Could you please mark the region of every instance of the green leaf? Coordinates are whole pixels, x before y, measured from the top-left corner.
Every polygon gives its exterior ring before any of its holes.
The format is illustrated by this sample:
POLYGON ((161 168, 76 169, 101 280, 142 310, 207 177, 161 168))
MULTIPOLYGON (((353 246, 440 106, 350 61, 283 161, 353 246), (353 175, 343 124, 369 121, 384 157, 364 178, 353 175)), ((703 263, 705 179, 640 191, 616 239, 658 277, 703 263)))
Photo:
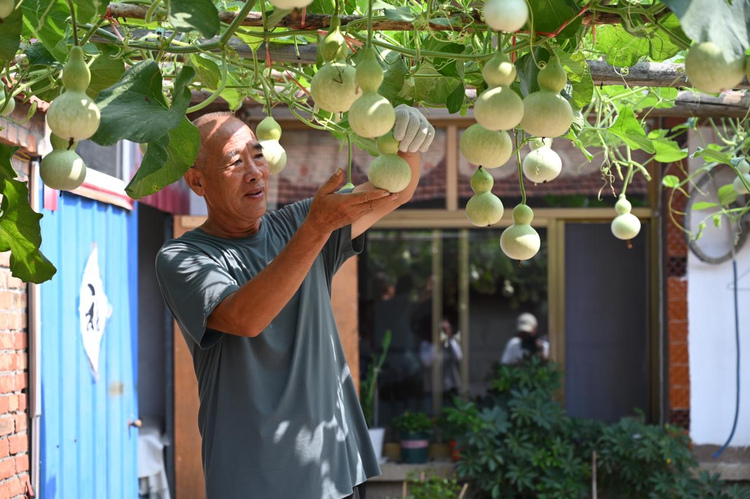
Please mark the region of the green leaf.
POLYGON ((444 77, 439 77, 435 79, 436 83, 433 89, 427 97, 422 102, 427 105, 442 107, 447 105, 447 102, 450 96, 455 92, 458 87, 465 87, 461 79, 444 77))
POLYGON ((26 46, 25 53, 31 66, 35 66, 39 65, 50 66, 59 63, 54 57, 44 46, 41 42, 36 42, 26 46))
POLYGON ((14 59, 19 48, 22 29, 22 9, 16 8, 13 12, 0 23, 0 67, 4 66, 10 61, 14 59))
POLYGON ((446 42, 432 38, 428 38, 423 45, 423 50, 428 51, 441 52, 446 54, 446 58, 436 57, 432 59, 433 66, 444 76, 452 77, 456 78, 463 79, 464 75, 464 62, 449 57, 454 54, 460 54, 465 51, 466 46, 461 44, 446 42))
POLYGON ((634 108, 635 111, 639 111, 650 108, 659 109, 670 108, 674 107, 677 96, 679 92, 677 88, 669 87, 661 87, 651 88, 647 87, 643 90, 646 92, 646 96, 636 101, 634 108))
POLYGON ((335 0, 314 0, 307 8, 307 13, 315 13, 331 15, 335 12, 335 0))
POLYGON ((721 226, 721 220, 722 218, 721 213, 717 213, 715 214, 714 214, 712 218, 713 218, 714 225, 716 228, 720 228, 721 226))
POLYGON ((224 89, 220 95, 227 102, 230 109, 233 112, 240 108, 248 92, 246 88, 250 88, 250 84, 243 82, 239 75, 233 74, 231 65, 228 67, 227 84, 227 88, 224 89))
POLYGON ((111 145, 122 139, 126 139, 140 143, 147 143, 157 139, 182 122, 192 94, 187 86, 196 73, 192 67, 184 66, 177 75, 174 84, 172 104, 169 108, 162 92, 162 75, 156 61, 144 61, 128 69, 115 85, 101 92, 96 102, 101 109, 101 122, 98 130, 91 140, 101 145, 111 145))
POLYGON ((293 9, 283 9, 275 8, 270 14, 266 13, 266 22, 269 27, 274 26, 280 22, 281 20, 292 12, 293 12, 293 9))
POLYGON ((586 56, 581 52, 570 55, 563 51, 558 49, 555 52, 567 73, 569 81, 572 87, 572 97, 570 101, 575 108, 581 110, 590 104, 593 95, 594 85, 590 72, 590 68, 586 61, 586 56))
POLYGON ((390 20, 396 21, 413 22, 416 18, 407 7, 403 7, 399 8, 395 8, 385 9, 384 12, 385 17, 390 20))
POLYGON ((439 79, 443 78, 432 64, 425 62, 409 77, 405 79, 404 84, 398 95, 403 98, 420 102, 427 100, 429 96, 435 88, 439 79))
POLYGON ((49 280, 56 273, 56 269, 39 250, 42 241, 39 221, 43 216, 33 211, 29 203, 28 191, 25 183, 15 180, 17 175, 11 164, 11 159, 14 153, 18 148, 13 148, 0 144, 0 193, 2 197, 0 221, 0 251, 11 251, 10 264, 12 275, 26 282, 40 283, 49 280))
POLYGON ((37 38, 54 57, 58 61, 64 64, 67 60, 68 52, 67 46, 64 40, 70 12, 65 0, 24 0, 22 5, 24 26, 31 34, 33 38, 37 38), (51 8, 47 10, 49 4, 53 4, 51 8))
POLYGON ((76 15, 76 19, 79 24, 83 24, 93 22, 100 16, 105 15, 107 7, 109 3, 101 0, 76 0, 74 3, 76 15))
POLYGON ((581 24, 582 20, 580 16, 576 17, 580 9, 573 0, 530 0, 531 12, 533 16, 534 28, 536 32, 542 32, 551 33, 556 31, 567 21, 574 18, 555 39, 561 40, 575 36, 581 24))
POLYGON ((574 133, 572 129, 567 132, 567 134, 563 137, 572 141, 581 151, 586 157, 589 162, 593 159, 593 154, 589 152, 581 141, 574 133))
POLYGON ((699 211, 704 210, 718 206, 718 204, 713 202, 709 202, 701 201, 702 202, 697 202, 692 205, 692 209, 696 211, 699 211))
POLYGON ((181 179, 189 168, 193 165, 198 153, 200 142, 200 134, 198 130, 187 118, 183 118, 180 124, 158 139, 149 143, 145 156, 138 170, 126 188, 127 194, 136 200, 155 193, 164 187, 181 179))
POLYGON ((702 158, 708 162, 714 162, 729 165, 731 165, 731 156, 723 151, 717 150, 710 147, 704 148, 698 148, 696 152, 691 156, 694 157, 702 158))
POLYGON ((86 93, 93 99, 96 99, 100 92, 110 87, 119 81, 125 71, 124 64, 122 58, 112 58, 117 54, 118 49, 112 46, 104 44, 99 44, 98 46, 101 52, 90 66, 91 81, 86 93))
POLYGON ((530 52, 518 59, 516 66, 522 97, 539 90, 539 86, 537 80, 539 69, 536 63, 542 61, 546 62, 549 58, 549 52, 541 48, 535 48, 533 58, 530 52))
POLYGON ((668 139, 664 137, 657 136, 653 131, 648 136, 651 140, 656 153, 655 157, 656 161, 663 163, 670 163, 682 160, 688 156, 688 149, 681 149, 676 141, 668 139))
POLYGON ((665 175, 662 180, 662 184, 664 187, 671 188, 676 188, 678 187, 680 183, 680 179, 676 176, 672 175, 665 175))
POLYGON ((197 79, 206 87, 210 89, 217 89, 221 80, 221 71, 218 65, 212 60, 198 54, 193 54, 189 60, 189 65, 195 69, 197 74, 197 79))
POLYGON ((730 183, 719 188, 718 193, 719 203, 723 206, 728 206, 734 203, 738 199, 738 194, 734 188, 733 184, 730 183))
POLYGON ((218 15, 218 11, 211 0, 170 0, 169 4, 169 22, 176 31, 187 32, 194 30, 200 32, 203 37, 210 38, 214 36, 219 32, 220 24, 218 15))
POLYGON ((446 106, 449 113, 452 114, 459 112, 464 102, 465 96, 465 87, 463 83, 460 83, 455 89, 448 97, 446 102, 446 106))
POLYGON ((633 66, 647 55, 649 51, 649 43, 647 38, 638 38, 630 34, 621 25, 606 25, 597 28, 597 36, 596 49, 605 55, 605 58, 608 63, 619 67, 626 67, 633 66))
POLYGON ((403 58, 398 52, 388 51, 384 56, 386 67, 384 73, 384 79, 378 92, 395 105, 406 102, 401 98, 397 96, 404 86, 405 77, 409 72, 408 68, 403 58))
POLYGON ((750 32, 750 4, 743 0, 735 0, 731 2, 723 0, 662 0, 679 18, 683 31, 693 40, 697 43, 711 41, 717 45, 725 55, 735 58, 744 56, 746 50, 750 44, 749 36, 750 32))
POLYGON ((655 153, 654 145, 646 136, 646 134, 641 124, 635 116, 633 110, 628 107, 623 107, 620 112, 616 121, 608 130, 611 133, 622 139, 627 145, 633 149, 641 149, 649 153, 655 153))

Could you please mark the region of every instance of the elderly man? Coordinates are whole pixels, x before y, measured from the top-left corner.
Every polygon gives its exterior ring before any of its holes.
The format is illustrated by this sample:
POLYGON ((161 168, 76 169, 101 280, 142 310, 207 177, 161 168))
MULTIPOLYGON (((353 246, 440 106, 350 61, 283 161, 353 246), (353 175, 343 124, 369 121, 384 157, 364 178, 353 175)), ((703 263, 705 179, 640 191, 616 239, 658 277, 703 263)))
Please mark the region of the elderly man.
POLYGON ((161 291, 191 350, 199 388, 200 406, 198 421, 202 437, 202 454, 207 499, 317 499, 364 498, 364 481, 380 473, 336 327, 330 301, 332 277, 346 259, 362 250, 362 234, 382 217, 410 199, 417 186, 421 163, 419 151, 427 151, 435 132, 421 113, 407 106, 398 106, 394 135, 412 171, 411 185, 396 195, 364 184, 345 194, 335 192, 345 179, 340 167, 313 197, 272 212, 266 211, 269 170, 260 145, 246 124, 227 114, 209 114, 194 121, 201 134, 201 146, 196 163, 184 176, 191 189, 206 201, 208 215, 204 225, 164 245, 157 257, 156 268, 161 291))

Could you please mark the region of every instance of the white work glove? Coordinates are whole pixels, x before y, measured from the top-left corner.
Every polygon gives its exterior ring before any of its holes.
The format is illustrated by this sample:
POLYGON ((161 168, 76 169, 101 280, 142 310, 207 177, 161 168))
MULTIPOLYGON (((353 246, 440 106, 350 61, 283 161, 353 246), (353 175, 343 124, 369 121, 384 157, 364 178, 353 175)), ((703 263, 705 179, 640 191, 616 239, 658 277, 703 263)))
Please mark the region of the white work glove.
POLYGON ((433 127, 422 113, 410 106, 402 104, 395 108, 396 117, 393 132, 393 137, 400 142, 399 150, 403 152, 426 152, 434 139, 435 131, 433 127))

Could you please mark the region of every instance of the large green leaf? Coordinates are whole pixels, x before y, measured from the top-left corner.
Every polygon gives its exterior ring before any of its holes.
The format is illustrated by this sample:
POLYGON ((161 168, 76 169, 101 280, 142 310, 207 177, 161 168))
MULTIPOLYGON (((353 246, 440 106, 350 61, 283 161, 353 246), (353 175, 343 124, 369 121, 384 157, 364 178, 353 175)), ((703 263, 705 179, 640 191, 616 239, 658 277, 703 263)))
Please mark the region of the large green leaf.
POLYGON ((648 39, 635 37, 629 33, 620 25, 609 25, 605 26, 600 26, 597 30, 597 41, 596 46, 597 50, 603 53, 607 62, 615 66, 622 67, 626 67, 633 66, 648 54, 649 44, 648 39))
POLYGON ((549 58, 549 52, 541 47, 534 48, 534 54, 528 53, 519 58, 516 63, 516 67, 519 81, 519 86, 521 93, 524 97, 529 94, 538 91, 540 87, 538 86, 537 78, 539 71, 538 62, 546 62, 549 58))
POLYGON ((118 51, 115 47, 104 44, 98 44, 100 53, 90 66, 91 78, 90 84, 87 90, 87 94, 93 99, 97 98, 100 92, 110 87, 119 81, 125 71, 124 64, 122 58, 112 58, 118 51))
POLYGON ((193 165, 198 153, 200 142, 200 134, 198 129, 185 117, 178 126, 156 140, 149 143, 143 160, 137 172, 126 188, 127 194, 136 200, 155 193, 164 187, 182 178, 187 170, 193 165))
POLYGON ((594 84, 591 76, 589 64, 587 64, 586 57, 581 51, 571 55, 559 49, 554 51, 560 60, 566 72, 572 88, 571 104, 577 109, 581 110, 590 104, 593 94, 594 84))
POLYGON ((431 63, 423 63, 412 75, 404 80, 404 84, 398 96, 408 100, 419 102, 426 101, 436 87, 439 79, 444 78, 435 68, 431 63))
POLYGON ((28 191, 25 183, 15 180, 17 175, 11 164, 11 159, 17 148, 13 148, 0 144, 0 193, 2 197, 0 221, 0 251, 11 251, 10 266, 12 275, 26 282, 40 283, 49 280, 56 273, 56 269, 39 250, 41 243, 41 230, 39 221, 43 216, 33 211, 29 203, 28 191))
POLYGON ((59 64, 52 54, 47 50, 41 42, 36 42, 26 45, 25 51, 24 51, 32 67, 33 66, 41 65, 44 66, 50 66, 54 64, 59 64))
POLYGON ((81 24, 95 22, 98 17, 105 14, 109 2, 102 0, 77 0, 74 2, 77 22, 81 24))
POLYGON ((197 74, 197 78, 205 88, 212 89, 217 89, 220 83, 221 77, 221 71, 218 65, 214 61, 202 56, 198 54, 193 54, 189 60, 189 65, 195 69, 197 74))
POLYGON ((745 0, 735 0, 731 1, 723 0, 662 0, 679 18, 683 31, 695 42, 711 41, 719 47, 724 54, 739 57, 743 56, 750 43, 750 4, 745 0))
POLYGON ((210 38, 219 33, 220 23, 218 15, 218 11, 211 0, 170 0, 169 4, 169 23, 178 31, 188 31, 197 30, 203 37, 210 38))
POLYGON ((695 153, 693 153, 692 157, 703 158, 707 162, 714 162, 722 164, 730 165, 732 164, 730 155, 723 151, 719 150, 715 147, 710 147, 715 144, 711 144, 706 148, 698 148, 695 153))
POLYGON ((63 63, 67 62, 68 48, 64 40, 70 12, 65 0, 24 0, 22 5, 24 26, 34 38, 38 39, 57 61, 63 63))
POLYGON ((662 163, 670 163, 682 160, 688 156, 688 150, 680 148, 678 143, 676 141, 660 136, 655 136, 650 133, 649 135, 655 150, 655 160, 662 163))
POLYGON ((336 4, 335 0, 314 0, 307 8, 307 13, 313 13, 326 14, 330 15, 334 13, 336 4))
POLYGON ((405 79, 409 72, 407 65, 399 53, 392 51, 387 51, 384 56, 386 67, 384 73, 384 79, 378 92, 395 105, 405 102, 405 99, 398 96, 404 86, 405 79))
POLYGON ((639 120, 636 118, 632 109, 628 107, 623 107, 620 112, 616 121, 608 130, 608 132, 615 135, 621 139, 632 149, 641 149, 649 153, 654 153, 655 149, 653 143, 647 137, 639 120))
POLYGON ((13 60, 20 45, 20 38, 22 30, 22 9, 15 9, 12 14, 4 19, 0 25, 0 66, 4 66, 9 61, 13 60))
MULTIPOLYGON (((579 13, 580 9, 573 0, 529 0, 534 27, 535 31, 540 32, 552 33, 556 31, 567 21, 574 18, 579 13)), ((582 21, 580 16, 567 25, 556 38, 558 39, 571 38, 577 33, 582 21)))
POLYGON ((162 75, 157 63, 153 61, 144 61, 128 69, 116 84, 101 92, 96 102, 101 110, 101 122, 97 133, 92 137, 93 141, 101 145, 111 145, 123 139, 141 143, 151 142, 161 137, 168 131, 178 126, 183 119, 191 97, 188 85, 195 75, 195 71, 192 67, 184 66, 177 75, 174 84, 172 105, 168 106, 162 91, 162 75))

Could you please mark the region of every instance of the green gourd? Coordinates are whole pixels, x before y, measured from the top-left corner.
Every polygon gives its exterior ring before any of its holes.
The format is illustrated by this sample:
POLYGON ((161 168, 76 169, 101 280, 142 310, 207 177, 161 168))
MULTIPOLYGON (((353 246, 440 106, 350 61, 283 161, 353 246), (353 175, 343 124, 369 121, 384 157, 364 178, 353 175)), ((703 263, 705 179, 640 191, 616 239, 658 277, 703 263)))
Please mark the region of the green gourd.
POLYGON ((377 56, 374 48, 369 47, 364 49, 360 61, 357 65, 356 70, 356 79, 357 83, 364 92, 377 92, 384 78, 383 70, 377 60, 377 56))
POLYGON ((11 15, 15 7, 16 0, 0 0, 0 19, 3 19, 11 15))
POLYGON ((460 140, 460 151, 469 163, 487 168, 494 168, 502 166, 507 162, 511 155, 513 150, 513 146, 510 137, 506 131, 496 131, 488 130, 478 123, 468 127, 463 133, 460 140))
POLYGON ((391 133, 387 133, 377 139, 376 144, 381 155, 374 159, 368 170, 368 178, 370 182, 374 187, 394 193, 404 190, 410 183, 412 174, 409 165, 404 159, 397 155, 399 143, 393 137, 391 133))
POLYGON ((500 240, 501 250, 510 258, 516 260, 528 260, 537 254, 541 246, 541 241, 539 236, 535 229, 530 225, 533 219, 533 210, 525 204, 519 204, 514 208, 512 216, 515 223, 507 228, 502 234, 500 240))
POLYGON ((83 50, 76 46, 71 49, 68 60, 63 70, 63 82, 66 91, 52 101, 46 115, 47 123, 53 133, 63 138, 77 140, 84 140, 90 138, 97 131, 100 121, 100 110, 93 100, 85 93, 90 81, 90 72, 84 61, 83 50))
POLYGON ((54 150, 43 158, 40 164, 40 176, 45 185, 53 189, 62 190, 72 190, 77 188, 84 182, 86 175, 86 165, 80 156, 75 152, 76 142, 71 145, 68 141, 51 133, 50 141, 54 150))
POLYGON ((633 205, 626 199, 625 195, 621 194, 614 208, 618 214, 613 220, 611 224, 611 230, 614 236, 619 239, 629 241, 637 236, 641 228, 641 224, 638 218, 630 213, 633 205))
POLYGON ((351 128, 357 135, 367 138, 376 138, 386 133, 391 130, 395 122, 395 112, 393 107, 389 101, 384 97, 373 91, 367 91, 354 101, 350 109, 348 115, 349 123, 351 128))
POLYGON ((739 57, 727 56, 716 44, 707 41, 693 45, 689 49, 685 61, 685 70, 689 83, 703 92, 712 93, 717 93, 723 90, 732 89, 740 83, 746 71, 746 57, 743 55, 739 57))
POLYGON ((257 125, 255 133, 258 141, 271 140, 280 141, 282 130, 280 125, 271 116, 267 116, 257 125))
POLYGON ((14 100, 11 96, 7 100, 7 106, 5 103, 7 98, 3 97, 3 93, 4 92, 0 91, 0 109, 4 108, 0 114, 0 116, 10 116, 14 110, 16 105, 14 100))
POLYGON ((470 185, 473 191, 478 194, 479 193, 490 192, 494 184, 494 180, 492 176, 480 165, 477 169, 472 176, 470 180, 470 185))
POLYGON ((558 93, 563 90, 567 82, 567 75, 559 59, 556 55, 552 55, 546 65, 539 72, 537 76, 537 81, 541 89, 543 89, 558 93))

